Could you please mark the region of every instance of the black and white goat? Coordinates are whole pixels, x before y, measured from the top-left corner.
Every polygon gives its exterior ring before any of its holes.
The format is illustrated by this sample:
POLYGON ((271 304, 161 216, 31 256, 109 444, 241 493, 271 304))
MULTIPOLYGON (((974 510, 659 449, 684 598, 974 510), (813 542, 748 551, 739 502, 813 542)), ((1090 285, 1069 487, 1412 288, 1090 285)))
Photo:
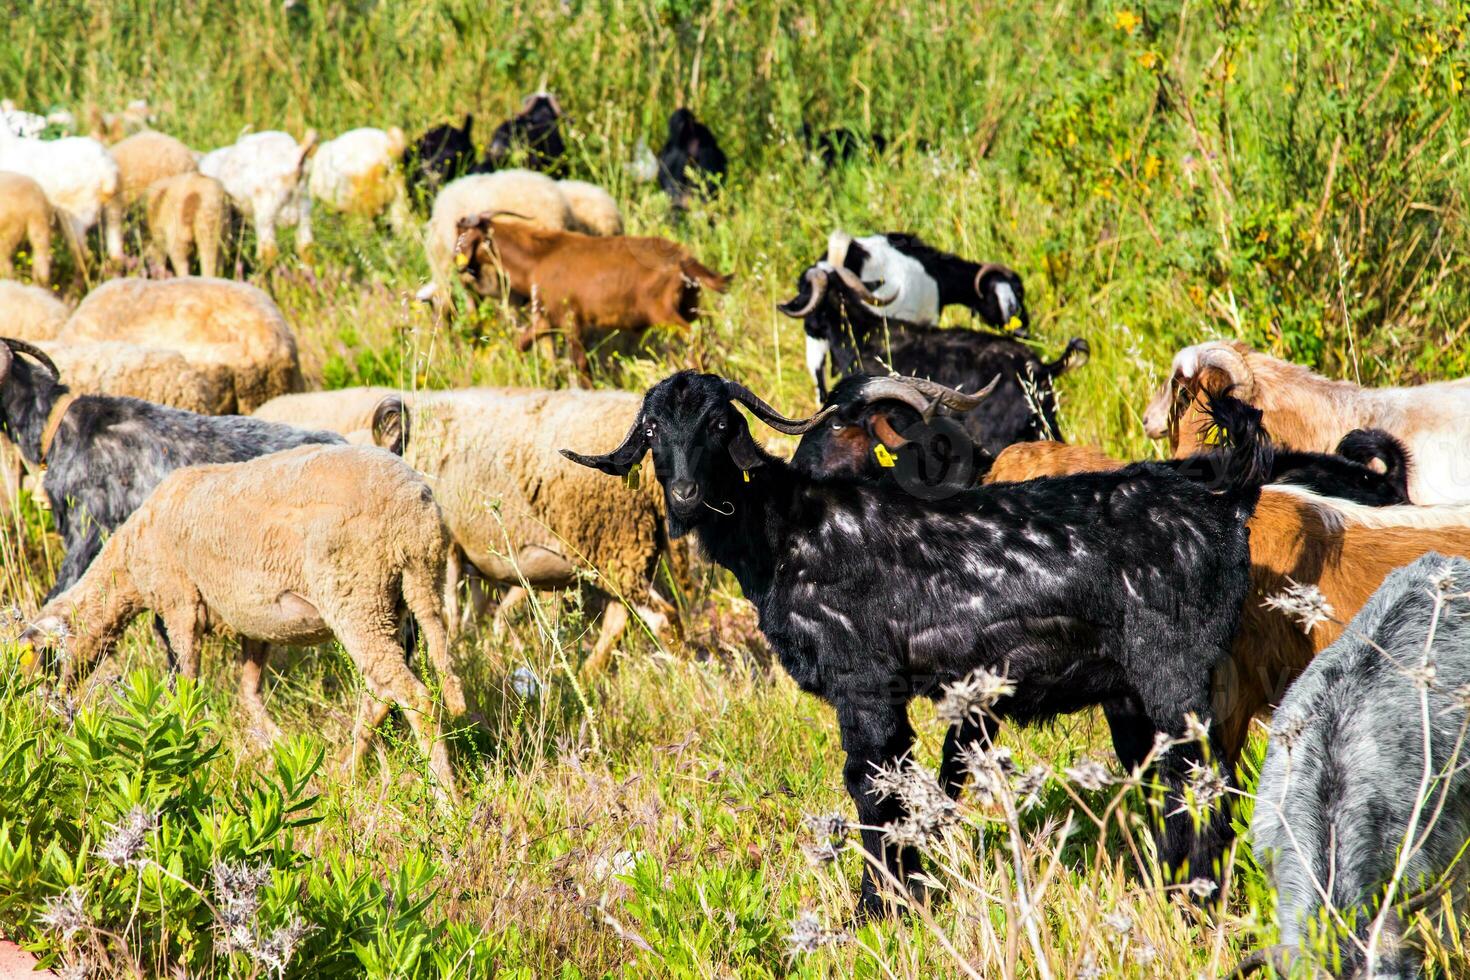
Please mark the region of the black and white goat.
MULTIPOLYGON (((1208 488, 1155 464, 1136 464, 1117 471, 980 488, 929 501, 867 483, 814 480, 762 450, 735 404, 782 432, 803 434, 828 421, 832 408, 800 421, 784 418, 746 388, 717 376, 683 371, 650 388, 623 443, 604 455, 563 454, 579 463, 624 477, 650 452, 664 492, 671 536, 694 532, 708 557, 731 570, 759 612, 761 628, 797 685, 834 706, 846 756, 845 783, 857 807, 864 847, 902 881, 919 870, 912 847, 886 843, 883 828, 905 816, 900 801, 867 792, 876 766, 893 766, 914 747, 906 705, 984 668, 1009 676, 1015 691, 995 704, 995 715, 1027 723, 1104 703, 1120 758, 1129 769, 1144 762, 1158 732, 1184 736, 1187 713, 1210 717, 1212 670, 1227 658, 1248 585, 1247 518, 1254 508, 1273 451, 1259 430, 1259 411, 1222 397, 1215 406, 1219 420, 1236 442, 1220 486, 1208 488)), ((1158 836, 1159 857, 1176 875, 1213 876, 1231 832, 1229 812, 1219 807, 1200 824, 1178 805, 1190 764, 1204 761, 1202 749, 1191 743, 1167 753, 1155 766, 1171 797, 1158 836)), ((961 748, 995 734, 984 720, 953 729, 945 742, 940 780, 953 796, 962 788, 961 748)), ((873 875, 865 871, 859 906, 868 913, 885 909, 873 875)))
MULTIPOLYGON (((66 552, 48 599, 74 585, 102 547, 101 532, 115 530, 138 507, 165 476, 181 467, 204 463, 237 462, 306 444, 343 443, 342 437, 332 432, 303 430, 242 416, 205 416, 132 398, 70 393, 50 358, 41 350, 17 339, 0 338, 0 433, 12 441, 28 464, 45 467, 43 486, 66 552), (39 369, 19 355, 35 359, 39 369)), ((222 502, 221 516, 227 514, 228 502, 222 502)))
POLYGON ((827 366, 837 378, 854 374, 893 374, 930 379, 951 388, 975 392, 998 376, 1001 380, 995 395, 964 417, 963 425, 976 445, 993 455, 1014 442, 1061 437, 1056 415, 1054 381, 1064 373, 1085 363, 1090 351, 1085 339, 1073 338, 1056 362, 1042 362, 1026 344, 994 332, 942 327, 890 318, 872 311, 862 297, 876 298, 855 272, 844 266, 819 263, 805 272, 797 296, 778 307, 785 315, 802 319, 807 342, 807 363, 821 401, 827 397, 827 366))
POLYGON ((1470 776, 1466 763, 1470 658, 1470 561, 1430 553, 1389 575, 1336 642, 1319 654, 1289 689, 1277 710, 1259 782, 1252 826, 1254 851, 1276 886, 1281 948, 1253 956, 1236 974, 1271 963, 1285 976, 1287 963, 1312 947, 1311 935, 1327 907, 1332 921, 1346 927, 1338 953, 1345 976, 1408 977, 1421 973, 1403 942, 1402 901, 1433 909, 1448 886, 1458 908, 1466 894, 1462 857, 1470 832, 1470 776), (1384 901, 1392 906, 1378 918, 1384 901))
POLYGON ((560 121, 564 116, 555 95, 544 91, 531 94, 524 100, 521 112, 497 126, 482 161, 473 169, 477 173, 489 173, 512 164, 515 152, 519 150, 524 152, 524 166, 534 170, 551 173, 561 169, 566 146, 560 132, 560 121))
POLYGON ((670 198, 676 211, 688 209, 693 196, 707 197, 719 187, 727 172, 727 159, 711 130, 697 119, 690 109, 682 107, 673 112, 669 118, 667 139, 658 154, 658 181, 661 188, 670 198))

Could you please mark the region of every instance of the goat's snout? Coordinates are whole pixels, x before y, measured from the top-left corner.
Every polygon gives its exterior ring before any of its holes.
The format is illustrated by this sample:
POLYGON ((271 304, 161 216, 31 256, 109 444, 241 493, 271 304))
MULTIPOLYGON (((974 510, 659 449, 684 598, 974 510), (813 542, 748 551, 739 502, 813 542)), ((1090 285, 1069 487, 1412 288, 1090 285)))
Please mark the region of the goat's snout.
POLYGON ((686 507, 692 506, 698 502, 699 494, 699 487, 694 481, 686 479, 678 479, 671 482, 669 486, 669 493, 674 503, 686 507))

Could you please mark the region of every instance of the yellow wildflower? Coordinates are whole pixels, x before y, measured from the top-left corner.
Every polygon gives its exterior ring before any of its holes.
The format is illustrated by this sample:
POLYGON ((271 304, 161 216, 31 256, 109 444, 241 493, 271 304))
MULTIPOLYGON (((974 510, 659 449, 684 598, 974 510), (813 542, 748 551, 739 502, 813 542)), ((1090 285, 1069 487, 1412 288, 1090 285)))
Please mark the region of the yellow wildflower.
POLYGON ((1115 16, 1115 27, 1119 30, 1131 35, 1135 32, 1141 21, 1137 14, 1129 10, 1125 9, 1117 12, 1115 16))

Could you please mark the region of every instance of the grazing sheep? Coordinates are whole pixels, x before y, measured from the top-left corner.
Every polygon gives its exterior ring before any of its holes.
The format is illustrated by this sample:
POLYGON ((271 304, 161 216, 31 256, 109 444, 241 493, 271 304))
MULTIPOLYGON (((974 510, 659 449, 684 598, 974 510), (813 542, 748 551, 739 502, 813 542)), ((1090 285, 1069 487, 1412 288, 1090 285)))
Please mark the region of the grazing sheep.
POLYGON ((688 108, 680 107, 669 117, 667 138, 658 155, 658 179, 660 186, 670 198, 676 213, 688 209, 692 197, 706 198, 716 192, 723 182, 727 171, 727 159, 710 130, 688 108))
MULTIPOLYGON (((547 229, 564 230, 572 227, 573 217, 566 197, 552 178, 528 170, 512 169, 490 174, 473 174, 454 181, 444 187, 435 198, 425 237, 425 247, 433 283, 418 292, 418 299, 432 302, 442 312, 447 312, 453 283, 457 278, 454 262, 459 220, 486 212, 498 212, 508 219, 522 219, 547 229)), ((472 294, 468 299, 472 311, 477 303, 472 294)))
POLYGON ((449 124, 441 124, 430 129, 413 144, 405 165, 407 187, 417 195, 432 197, 447 183, 465 175, 474 163, 475 148, 470 136, 475 118, 467 113, 461 128, 449 124))
MULTIPOLYGON (((1300 486, 1268 485, 1250 521, 1251 582, 1229 661, 1220 665, 1215 677, 1214 714, 1220 720, 1222 757, 1233 765, 1246 743, 1253 718, 1269 709, 1318 652, 1341 635, 1340 619, 1353 616, 1390 571, 1434 550, 1470 557, 1470 505, 1368 507, 1341 499, 1324 497, 1300 486), (1267 598, 1281 594, 1294 585, 1317 586, 1337 618, 1318 622, 1306 634, 1280 610, 1265 605, 1267 598)), ((1021 443, 1006 450, 996 459, 988 480, 1008 482, 1116 469, 1127 465, 1095 449, 1051 443, 1021 443)), ((1182 473, 1213 483, 1218 470, 1207 466, 1178 466, 1182 473)))
POLYGON ((55 140, 26 139, 11 135, 8 130, 0 130, 0 171, 12 171, 31 177, 43 190, 54 211, 60 218, 64 237, 80 264, 86 263, 85 233, 97 222, 103 208, 118 192, 120 179, 118 166, 101 143, 88 137, 71 137, 55 140))
POLYGON ((1463 872, 1452 875, 1470 835, 1470 777, 1466 773, 1467 690, 1470 683, 1470 561, 1431 553, 1390 574, 1354 618, 1345 634, 1319 655, 1287 692, 1278 711, 1259 782, 1252 826, 1253 850, 1275 885, 1281 945, 1289 960, 1310 947, 1311 924, 1327 909, 1348 928, 1339 949, 1344 976, 1360 968, 1365 975, 1378 978, 1419 976, 1418 960, 1404 944, 1403 923, 1395 908, 1426 890, 1431 908, 1447 885, 1451 894, 1464 898, 1463 872), (1370 926, 1384 900, 1390 904, 1376 936, 1370 926))
POLYGON ((303 390, 295 340, 280 310, 265 292, 251 285, 222 279, 184 277, 170 280, 115 279, 95 289, 83 300, 57 339, 69 344, 85 341, 118 341, 176 350, 201 369, 222 370, 232 377, 234 403, 229 410, 246 413, 279 394, 303 390))
POLYGON ((442 600, 448 539, 429 485, 398 458, 374 447, 305 446, 244 462, 186 467, 169 475, 109 539, 81 581, 46 604, 22 640, 35 648, 58 634, 69 637, 63 683, 97 663, 136 616, 149 609, 161 619, 171 660, 186 677, 198 677, 200 643, 207 628, 227 625, 242 637, 242 656, 250 668, 242 679, 241 698, 264 731, 275 731, 258 692, 268 644, 311 645, 338 639, 367 685, 356 720, 352 761, 361 761, 372 733, 395 703, 403 710, 443 794, 455 788, 431 693, 408 667, 396 633, 401 619, 410 614, 425 637, 430 661, 440 674, 448 710, 462 714, 465 698, 450 664, 442 600))
POLYGON ((28 285, 10 280, 0 280, 0 310, 4 311, 4 326, 7 334, 22 340, 36 342, 53 340, 58 336, 71 312, 67 305, 48 289, 35 285, 28 285))
POLYGON ((700 313, 701 285, 724 294, 732 279, 708 269, 679 244, 662 238, 622 236, 603 237, 543 229, 488 212, 459 220, 454 262, 463 280, 481 295, 498 295, 504 287, 515 298, 531 304, 531 323, 517 338, 517 348, 523 352, 545 334, 560 332, 583 380, 591 376, 584 341, 588 330, 638 330, 661 323, 688 328, 700 313))
POLYGON ((89 105, 86 112, 91 136, 104 143, 115 144, 127 137, 145 130, 157 119, 147 99, 136 99, 131 101, 120 111, 106 112, 95 104, 89 105))
POLYGON ((45 467, 44 492, 51 502, 54 521, 66 551, 50 596, 62 591, 78 580, 101 546, 100 532, 114 530, 136 509, 164 476, 181 467, 201 463, 235 462, 305 444, 342 442, 335 433, 311 432, 237 416, 210 417, 121 396, 74 394, 61 380, 58 368, 45 351, 24 341, 0 337, 0 431, 32 467, 45 467))
POLYGON ((1416 504, 1470 503, 1470 479, 1460 462, 1470 453, 1470 379, 1408 387, 1366 388, 1347 381, 1331 381, 1303 367, 1257 352, 1239 341, 1211 341, 1182 349, 1174 358, 1170 375, 1144 412, 1145 430, 1151 438, 1168 438, 1175 456, 1191 454, 1200 443, 1199 397, 1204 393, 1228 389, 1265 412, 1265 425, 1282 445, 1305 451, 1329 452, 1348 431, 1358 428, 1379 428, 1400 439, 1417 462, 1409 490, 1416 504))
POLYGON ((591 235, 610 236, 623 234, 624 224, 623 217, 615 201, 609 193, 602 188, 587 182, 576 180, 561 180, 556 184, 567 201, 571 214, 569 229, 591 235))
POLYGON ((46 116, 18 109, 13 99, 0 100, 0 129, 15 136, 25 138, 39 138, 49 124, 46 116))
POLYGON ((308 186, 313 197, 340 212, 375 217, 386 210, 389 224, 396 233, 404 229, 409 221, 406 187, 400 165, 407 143, 401 129, 393 127, 387 130, 368 128, 354 129, 320 145, 311 160, 308 186))
POLYGON ((493 132, 491 142, 475 172, 490 173, 513 161, 519 153, 523 157, 525 167, 536 171, 551 172, 561 168, 565 147, 558 125, 563 115, 559 102, 551 93, 543 91, 526 96, 521 112, 500 124, 493 132))
POLYGON ((51 234, 52 208, 41 185, 30 177, 20 173, 0 172, 0 278, 11 279, 15 277, 13 256, 23 241, 29 245, 31 256, 31 270, 34 281, 43 285, 49 284, 51 269, 51 234))
POLYGON ((119 170, 119 192, 108 201, 103 214, 105 243, 108 257, 115 262, 124 258, 123 242, 124 220, 129 209, 143 199, 148 189, 158 181, 174 176, 196 172, 197 164, 193 152, 179 140, 159 132, 147 130, 128 137, 112 146, 109 151, 119 170))
POLYGON ((146 191, 146 204, 150 239, 148 254, 151 262, 161 267, 166 256, 176 276, 188 276, 190 272, 189 258, 191 249, 198 252, 200 277, 213 278, 218 270, 218 259, 227 216, 227 195, 219 181, 199 173, 184 173, 155 182, 146 191))
POLYGON ((305 174, 307 160, 316 147, 316 131, 309 131, 300 143, 284 132, 268 131, 244 135, 235 143, 208 153, 198 163, 199 172, 219 180, 235 205, 255 227, 257 241, 257 257, 264 263, 273 262, 279 253, 275 228, 295 225, 297 253, 306 253, 313 243, 310 219, 310 196, 307 192, 305 174))
MULTIPOLYGON (((846 756, 845 781, 857 810, 865 851, 902 883, 920 870, 917 850, 888 842, 883 826, 909 817, 902 801, 869 791, 875 767, 899 766, 914 746, 907 705, 981 669, 1007 674, 1015 691, 994 705, 996 717, 1035 722, 1098 704, 1127 703, 1131 713, 1109 716, 1119 759, 1130 770, 1143 764, 1158 733, 1183 737, 1189 712, 1209 717, 1212 667, 1226 659, 1249 581, 1246 520, 1254 508, 1273 450, 1259 428, 1259 412, 1230 398, 1215 401, 1216 419, 1234 443, 1218 493, 1155 464, 1137 464, 1118 472, 973 489, 932 502, 857 481, 813 479, 758 447, 736 402, 779 431, 801 435, 827 422, 833 408, 805 420, 785 419, 742 385, 685 370, 651 387, 621 444, 598 456, 563 450, 570 460, 624 477, 650 453, 665 499, 670 536, 694 533, 707 557, 731 571, 760 613, 760 627, 797 685, 834 706, 846 756)), ((1199 820, 1172 802, 1156 833, 1159 862, 1172 874, 1216 878, 1232 831, 1228 805, 1199 820)), ((944 746, 939 781, 954 796, 964 784, 961 749, 994 736, 997 726, 988 718, 952 728, 944 746)), ((1190 763, 1204 764, 1201 745, 1179 744, 1154 764, 1172 799, 1180 800, 1190 763)), ((878 876, 865 867, 860 902, 863 913, 886 912, 878 876)), ((1218 729, 1211 726, 1210 748, 1218 750, 1218 729)))

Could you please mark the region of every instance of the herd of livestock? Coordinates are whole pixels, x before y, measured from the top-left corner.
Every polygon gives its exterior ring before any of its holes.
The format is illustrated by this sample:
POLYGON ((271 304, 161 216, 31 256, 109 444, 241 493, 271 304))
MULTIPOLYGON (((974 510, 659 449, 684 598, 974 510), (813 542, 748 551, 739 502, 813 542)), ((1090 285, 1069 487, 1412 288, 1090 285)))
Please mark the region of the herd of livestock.
MULTIPOLYGON (((264 737, 275 733, 261 689, 270 646, 339 641, 365 680, 353 753, 396 704, 423 746, 438 793, 456 793, 438 719, 468 707, 451 655, 453 638, 494 586, 501 620, 532 590, 574 588, 590 574, 606 607, 585 671, 605 669, 630 621, 657 635, 669 617, 654 574, 685 534, 738 581, 777 657, 799 686, 834 707, 864 846, 900 883, 920 873, 921 818, 868 783, 914 748, 907 702, 989 687, 983 710, 964 711, 945 739, 939 781, 953 797, 963 790, 971 744, 996 739, 1001 719, 1027 723, 1100 706, 1124 769, 1144 769, 1167 801, 1155 826, 1158 860, 1178 880, 1218 881, 1233 832, 1231 794, 1222 790, 1203 819, 1183 805, 1208 771, 1228 791, 1254 720, 1276 712, 1253 820, 1254 846, 1279 886, 1283 942, 1295 946, 1322 907, 1369 908, 1394 874, 1423 885, 1446 879, 1470 833, 1470 782, 1461 763, 1470 677, 1470 563, 1469 380, 1384 389, 1331 380, 1228 339, 1180 349, 1143 417, 1148 436, 1168 441, 1171 460, 1131 463, 1061 441, 1053 388, 1089 354, 1081 337, 1048 362, 1023 343, 1030 320, 1021 278, 1007 266, 950 255, 909 234, 831 234, 779 310, 801 324, 820 411, 789 419, 735 380, 683 370, 646 391, 486 389, 410 393, 372 387, 306 393, 287 321, 261 289, 216 277, 222 225, 236 212, 254 227, 260 261, 274 258, 277 226, 297 225, 297 247, 309 246, 311 202, 408 223, 415 199, 430 203, 425 244, 434 278, 421 295, 445 313, 489 296, 523 319, 521 350, 559 338, 587 384, 589 334, 693 321, 705 288, 723 293, 730 281, 671 240, 625 236, 619 206, 603 188, 566 177, 558 101, 538 92, 475 154, 471 116, 408 142, 400 130, 357 129, 327 142, 260 132, 203 155, 147 127, 108 146, 95 137, 38 138, 36 118, 7 107, 0 124, 0 270, 13 279, 12 252, 27 242, 33 286, 1 282, 0 411, 7 502, 29 481, 44 494, 66 551, 56 581, 22 637, 23 665, 76 681, 148 610, 172 670, 197 676, 201 636, 221 626, 240 636, 242 705, 264 737), (85 265, 86 231, 100 218, 107 260, 119 262, 134 206, 144 207, 149 249, 176 277, 112 279, 69 310, 47 290, 53 224, 85 265), (800 440, 789 460, 769 452, 744 414, 800 440), (439 681, 438 699, 408 664, 418 638, 439 681), (939 325, 948 306, 967 307, 988 329, 939 325), (1437 826, 1405 844, 1428 791, 1437 826)), ((708 128, 679 108, 660 154, 636 161, 682 211, 720 188, 729 163, 708 128)), ((839 166, 863 141, 839 130, 808 138, 824 166, 839 166)), ((859 904, 864 913, 887 911, 886 877, 866 869, 859 904)))

